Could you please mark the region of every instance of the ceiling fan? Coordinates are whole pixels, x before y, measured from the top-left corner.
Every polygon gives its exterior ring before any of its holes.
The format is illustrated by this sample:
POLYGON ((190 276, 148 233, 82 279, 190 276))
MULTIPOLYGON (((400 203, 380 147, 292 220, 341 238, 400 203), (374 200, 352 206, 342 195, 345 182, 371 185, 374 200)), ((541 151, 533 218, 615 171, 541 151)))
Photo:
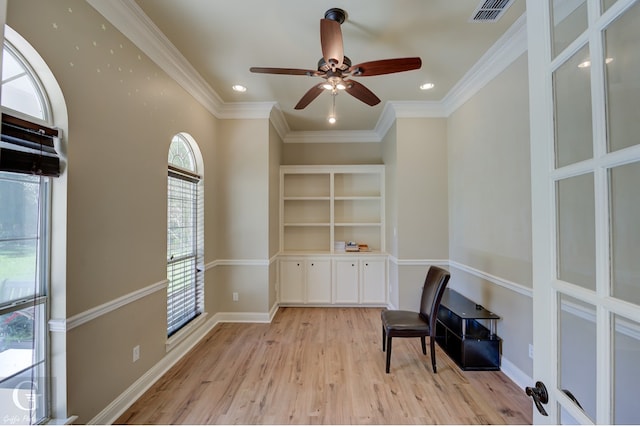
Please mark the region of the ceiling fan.
POLYGON ((333 8, 326 11, 324 19, 320 19, 320 37, 323 57, 318 62, 317 70, 311 70, 287 68, 250 67, 250 71, 256 73, 295 75, 303 75, 324 78, 326 82, 315 85, 302 97, 294 109, 303 109, 308 105, 325 90, 330 90, 334 96, 342 89, 359 100, 371 106, 377 105, 380 101, 378 97, 362 84, 351 78, 382 75, 418 69, 421 67, 421 59, 417 57, 399 58, 378 60, 352 65, 351 60, 344 55, 342 34, 340 26, 345 20, 347 12, 338 8, 333 8))

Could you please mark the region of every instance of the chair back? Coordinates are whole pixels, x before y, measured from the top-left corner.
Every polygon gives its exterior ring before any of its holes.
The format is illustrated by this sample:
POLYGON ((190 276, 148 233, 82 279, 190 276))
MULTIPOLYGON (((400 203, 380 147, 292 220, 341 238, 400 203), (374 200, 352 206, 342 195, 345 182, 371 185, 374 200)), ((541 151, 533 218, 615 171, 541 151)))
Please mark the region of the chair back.
POLYGON ((435 331, 435 323, 440 303, 445 289, 450 277, 450 273, 443 269, 436 266, 430 266, 426 276, 422 292, 420 308, 420 315, 429 325, 431 331, 435 331))

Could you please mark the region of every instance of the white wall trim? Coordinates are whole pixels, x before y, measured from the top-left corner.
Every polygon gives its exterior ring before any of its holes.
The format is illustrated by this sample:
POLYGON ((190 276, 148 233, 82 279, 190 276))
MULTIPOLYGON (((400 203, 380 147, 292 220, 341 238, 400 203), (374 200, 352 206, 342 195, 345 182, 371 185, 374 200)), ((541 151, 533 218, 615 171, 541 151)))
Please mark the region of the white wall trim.
POLYGON ((223 259, 215 260, 206 264, 205 265, 205 270, 220 266, 268 266, 275 261, 276 257, 273 257, 269 259, 223 259))
POLYGON ((389 261, 397 265, 402 266, 428 266, 430 265, 445 266, 445 267, 449 265, 449 260, 445 259, 399 259, 395 256, 389 255, 389 261))
POLYGON ((327 131, 307 132, 291 131, 282 112, 278 115, 269 115, 270 110, 279 111, 277 104, 273 102, 251 103, 247 102, 225 103, 215 91, 133 0, 85 0, 138 47, 143 52, 218 119, 243 119, 270 118, 280 137, 287 143, 348 142, 380 142, 384 137, 397 117, 427 118, 432 117, 447 117, 505 69, 527 49, 526 15, 522 15, 445 96, 441 101, 388 101, 384 108, 374 130, 366 131, 327 131))
MULTIPOLYGON (((109 313, 119 308, 159 291, 166 289, 168 282, 166 279, 105 303, 65 319, 50 319, 48 323, 49 331, 56 333, 65 333, 76 327, 109 313)), ((216 260, 205 265, 205 270, 218 266, 269 266, 277 261, 277 254, 269 259, 264 260, 260 259, 248 259, 244 260, 240 259, 216 260)))
POLYGON ((532 298, 533 296, 533 291, 532 289, 519 284, 482 271, 464 264, 450 260, 449 262, 449 266, 466 272, 473 275, 520 294, 532 298))
POLYGON ((170 352, 155 365, 145 373, 91 420, 87 424, 109 425, 114 423, 117 418, 121 415, 157 381, 212 330, 219 322, 214 315, 209 321, 204 324, 196 331, 181 342, 170 352))
POLYGON ((163 280, 154 284, 120 297, 113 300, 72 316, 66 319, 51 319, 49 322, 49 330, 52 332, 67 332, 81 325, 118 309, 119 308, 159 291, 167 289, 168 280, 163 280))
POLYGON ((501 357, 501 371, 523 390, 534 383, 533 379, 504 357, 501 357))

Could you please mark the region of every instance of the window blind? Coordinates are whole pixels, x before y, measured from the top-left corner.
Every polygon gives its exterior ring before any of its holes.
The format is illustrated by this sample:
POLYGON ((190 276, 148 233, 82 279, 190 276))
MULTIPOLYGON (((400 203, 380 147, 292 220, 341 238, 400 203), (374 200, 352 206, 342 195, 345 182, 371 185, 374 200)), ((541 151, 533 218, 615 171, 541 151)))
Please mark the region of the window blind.
POLYGON ((54 139, 59 137, 59 130, 47 127, 25 120, 3 113, 2 118, 0 149, 0 171, 31 174, 56 177, 60 175, 60 160, 55 150, 54 139))
POLYGON ((199 218, 200 189, 198 175, 170 166, 168 177, 168 245, 167 274, 168 280, 167 305, 167 330, 169 337, 202 312, 203 285, 202 259, 198 249, 202 234, 199 218))

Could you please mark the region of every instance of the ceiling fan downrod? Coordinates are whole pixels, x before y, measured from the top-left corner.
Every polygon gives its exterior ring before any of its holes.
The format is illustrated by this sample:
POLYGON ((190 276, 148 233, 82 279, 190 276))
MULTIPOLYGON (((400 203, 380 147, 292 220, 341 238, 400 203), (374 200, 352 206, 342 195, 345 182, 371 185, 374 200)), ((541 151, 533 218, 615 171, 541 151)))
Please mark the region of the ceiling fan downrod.
POLYGON ((339 8, 331 8, 325 12, 324 18, 330 20, 335 21, 341 24, 345 21, 346 17, 347 16, 345 11, 339 8))

